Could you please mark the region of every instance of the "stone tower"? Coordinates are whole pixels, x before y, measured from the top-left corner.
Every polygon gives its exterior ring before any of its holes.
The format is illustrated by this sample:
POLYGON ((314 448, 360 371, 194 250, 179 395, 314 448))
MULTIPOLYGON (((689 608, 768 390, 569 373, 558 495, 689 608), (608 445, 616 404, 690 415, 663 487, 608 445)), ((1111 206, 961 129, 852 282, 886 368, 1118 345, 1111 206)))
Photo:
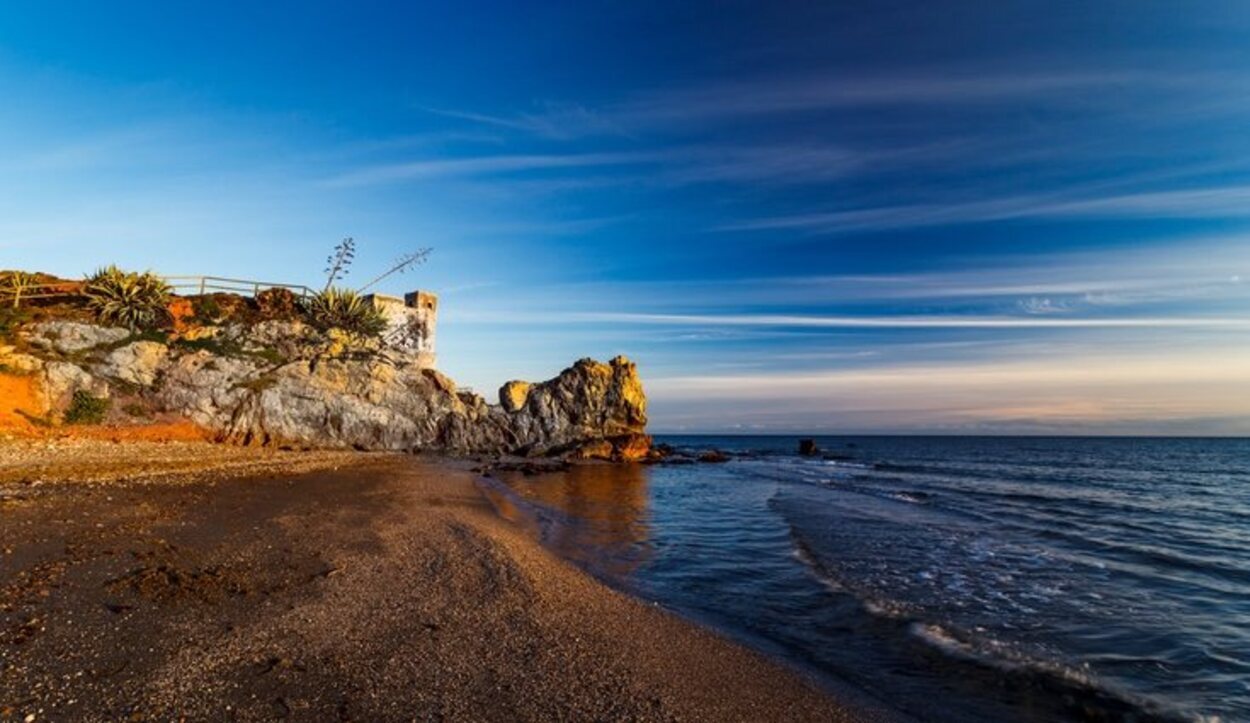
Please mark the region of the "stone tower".
POLYGON ((386 317, 388 325, 382 337, 383 343, 386 347, 415 356, 418 363, 428 367, 434 367, 436 359, 435 350, 438 298, 435 293, 419 290, 407 294, 402 298, 380 294, 369 294, 364 298, 386 317))
POLYGON ((422 331, 417 351, 418 358, 429 367, 435 367, 435 348, 437 324, 438 300, 437 294, 428 291, 418 290, 406 294, 404 298, 405 306, 414 312, 422 331))

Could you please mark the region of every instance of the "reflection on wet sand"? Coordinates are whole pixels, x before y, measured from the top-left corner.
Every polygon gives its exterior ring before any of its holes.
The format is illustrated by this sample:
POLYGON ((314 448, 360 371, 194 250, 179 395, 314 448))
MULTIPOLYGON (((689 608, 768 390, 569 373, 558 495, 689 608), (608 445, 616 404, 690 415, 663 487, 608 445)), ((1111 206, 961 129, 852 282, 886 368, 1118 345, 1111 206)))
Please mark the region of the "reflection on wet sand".
POLYGON ((497 474, 505 489, 487 487, 486 491, 502 516, 520 523, 537 525, 543 542, 558 554, 596 572, 614 577, 627 576, 650 556, 648 493, 649 468, 638 465, 577 465, 563 471, 531 476, 513 472, 497 474))

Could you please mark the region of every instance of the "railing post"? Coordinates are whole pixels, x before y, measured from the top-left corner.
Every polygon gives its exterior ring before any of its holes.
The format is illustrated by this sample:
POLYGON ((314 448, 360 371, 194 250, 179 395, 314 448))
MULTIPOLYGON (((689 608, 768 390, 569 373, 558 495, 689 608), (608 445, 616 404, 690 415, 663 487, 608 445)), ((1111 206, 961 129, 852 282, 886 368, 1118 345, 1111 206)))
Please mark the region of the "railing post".
POLYGON ((200 279, 200 286, 199 295, 202 296, 205 294, 205 277, 201 276, 200 279))

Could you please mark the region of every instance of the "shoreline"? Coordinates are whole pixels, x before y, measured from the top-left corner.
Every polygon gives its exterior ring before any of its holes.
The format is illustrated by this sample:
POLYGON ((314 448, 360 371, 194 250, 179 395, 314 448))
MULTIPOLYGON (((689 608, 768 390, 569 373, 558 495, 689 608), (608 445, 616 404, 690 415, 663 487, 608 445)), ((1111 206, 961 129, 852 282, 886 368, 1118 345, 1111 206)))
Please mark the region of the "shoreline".
MULTIPOLYGON (((609 571, 611 565, 591 554, 571 554, 567 546, 553 543, 551 521, 542 519, 542 512, 551 513, 553 509, 519 494, 511 488, 517 481, 538 482, 544 474, 556 479, 571 469, 612 471, 616 466, 596 463, 583 464, 547 469, 505 464, 483 470, 477 486, 500 517, 514 524, 552 555, 615 592, 661 610, 687 624, 754 652, 818 688, 843 706, 857 712, 865 719, 905 723, 914 719, 900 709, 886 708, 878 699, 828 670, 823 670, 804 657, 759 634, 708 614, 674 605, 662 599, 651 598, 609 571)), ((566 521, 557 525, 565 533, 569 532, 566 521)))
MULTIPOLYGON (((23 484, 0 462, 0 512, 5 518, 0 587, 0 694, 0 720, 186 716, 191 719, 236 718, 456 719, 823 720, 887 720, 894 716, 834 698, 825 687, 708 629, 609 587, 545 549, 524 531, 496 514, 465 464, 393 455, 334 453, 304 458, 309 468, 290 475, 282 467, 308 453, 263 453, 205 444, 182 450, 198 458, 199 469, 180 468, 176 460, 141 468, 140 476, 190 484, 146 484, 141 481, 23 484), (206 449, 224 449, 234 467, 212 467, 206 449)), ((132 464, 140 464, 140 446, 119 445, 132 464)))

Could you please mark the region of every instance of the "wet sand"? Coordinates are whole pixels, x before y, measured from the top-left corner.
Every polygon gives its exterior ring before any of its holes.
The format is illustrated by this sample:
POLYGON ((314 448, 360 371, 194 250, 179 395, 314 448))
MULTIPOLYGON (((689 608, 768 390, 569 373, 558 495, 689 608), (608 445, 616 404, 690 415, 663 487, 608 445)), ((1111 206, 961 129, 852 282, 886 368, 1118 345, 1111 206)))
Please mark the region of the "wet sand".
MULTIPOLYGON (((141 480, 87 484, 42 481, 5 472, 6 453, 0 451, 0 720, 106 720, 129 719, 250 720, 872 720, 888 714, 851 707, 778 664, 640 601, 611 590, 539 547, 522 530, 495 514, 466 469, 404 457, 364 455, 304 459, 319 470, 294 476, 236 461, 232 472, 181 468, 166 476, 187 484, 143 483, 160 477, 160 464, 149 465, 141 480)), ((166 466, 179 467, 178 455, 201 456, 194 445, 183 452, 166 452, 166 466)), ((40 479, 57 471, 49 461, 40 479)))

